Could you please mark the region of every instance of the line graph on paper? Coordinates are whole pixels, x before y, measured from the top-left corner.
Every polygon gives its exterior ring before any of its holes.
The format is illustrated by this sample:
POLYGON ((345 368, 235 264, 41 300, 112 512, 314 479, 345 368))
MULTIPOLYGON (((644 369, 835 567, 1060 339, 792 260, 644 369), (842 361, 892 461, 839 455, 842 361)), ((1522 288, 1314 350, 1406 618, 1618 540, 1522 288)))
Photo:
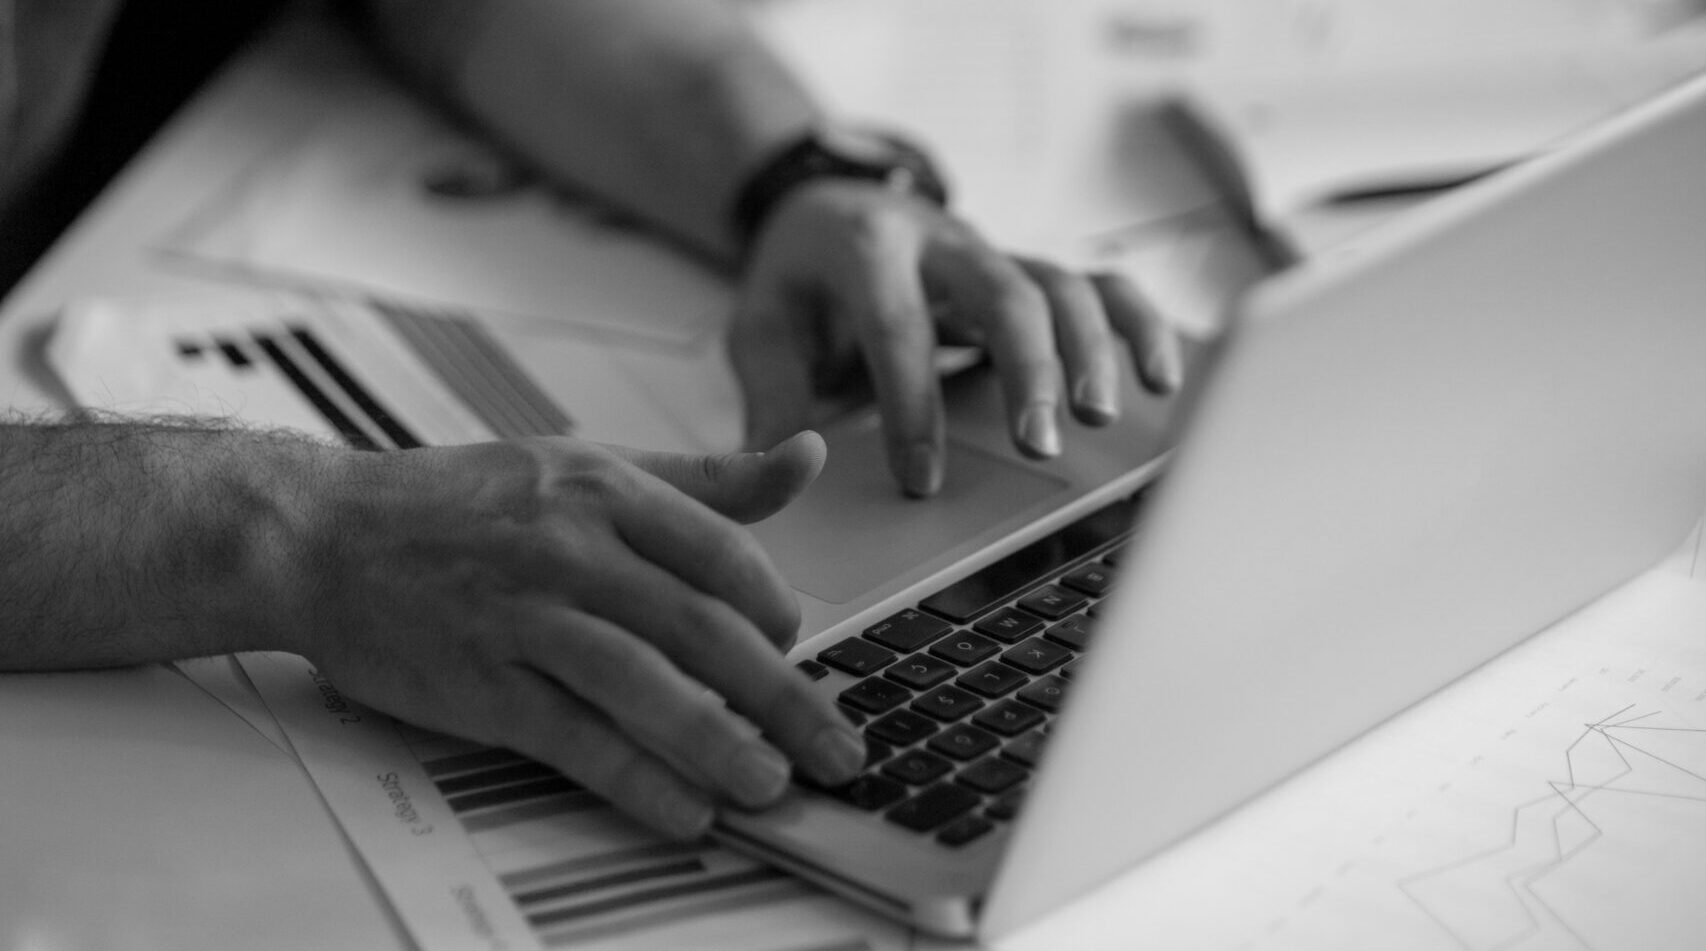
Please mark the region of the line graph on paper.
POLYGON ((1313 951, 1372 947, 1386 951, 1695 951, 1706 946, 1706 727, 1706 586, 1681 570, 1654 571, 1459 680, 1201 835, 1199 843, 1163 856, 1118 913, 1141 918, 1150 932, 1169 936, 1163 946, 1201 951, 1313 951))
POLYGON ((1642 710, 1633 703, 1588 724, 1563 753, 1563 776, 1547 782, 1547 791, 1511 810, 1509 840, 1491 849, 1403 879, 1397 884, 1407 897, 1466 951, 1542 948, 1577 948, 1594 951, 1610 946, 1628 946, 1627 918, 1649 927, 1656 921, 1674 920, 1677 901, 1700 893, 1700 883, 1683 880, 1682 866, 1651 860, 1678 849, 1697 856, 1706 845, 1706 730, 1680 725, 1662 710, 1642 710), (1585 905, 1570 899, 1583 891, 1618 899, 1585 905))

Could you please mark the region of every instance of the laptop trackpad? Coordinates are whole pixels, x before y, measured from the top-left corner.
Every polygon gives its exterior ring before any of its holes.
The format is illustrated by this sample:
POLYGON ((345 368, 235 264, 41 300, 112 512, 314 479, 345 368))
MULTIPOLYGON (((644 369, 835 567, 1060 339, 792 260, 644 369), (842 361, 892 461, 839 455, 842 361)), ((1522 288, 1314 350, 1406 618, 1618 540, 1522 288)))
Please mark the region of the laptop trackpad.
POLYGON ((817 481, 793 505, 751 529, 795 589, 828 603, 844 604, 931 561, 1025 518, 1041 503, 1068 487, 1068 482, 950 438, 946 476, 941 494, 925 501, 903 497, 890 474, 879 424, 872 416, 856 425, 835 428, 827 434, 830 450, 827 465, 817 481))

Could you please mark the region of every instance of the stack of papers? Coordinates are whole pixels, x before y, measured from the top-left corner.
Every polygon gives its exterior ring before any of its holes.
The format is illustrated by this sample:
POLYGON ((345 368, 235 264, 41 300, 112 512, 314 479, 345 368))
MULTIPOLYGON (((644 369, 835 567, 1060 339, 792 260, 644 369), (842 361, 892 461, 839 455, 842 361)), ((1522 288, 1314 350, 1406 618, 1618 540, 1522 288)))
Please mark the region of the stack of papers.
MULTIPOLYGON (((1706 31, 1696 30, 1637 45, 1461 60, 1448 64, 1388 64, 1349 71, 1340 66, 1293 69, 1278 77, 1241 73, 1203 77, 1180 94, 1175 115, 1201 158, 1265 225, 1285 233, 1310 209, 1436 191, 1468 182, 1548 149, 1595 122, 1646 99, 1706 68, 1706 31)), ((1307 236, 1291 235, 1295 244, 1311 246, 1307 236)))
POLYGON ((1205 4, 1166 3, 1161 0, 1103 0, 1095 4, 1116 49, 1110 73, 1130 97, 1159 96, 1171 102, 1199 157, 1251 216, 1303 255, 1314 253, 1444 188, 1475 179, 1543 151, 1586 126, 1706 69, 1706 27, 1694 0, 1631 2, 1627 0, 1453 0, 1424 4, 1380 3, 1363 0, 1221 0, 1205 4), (1169 57, 1142 41, 1165 30, 1178 38, 1169 57))

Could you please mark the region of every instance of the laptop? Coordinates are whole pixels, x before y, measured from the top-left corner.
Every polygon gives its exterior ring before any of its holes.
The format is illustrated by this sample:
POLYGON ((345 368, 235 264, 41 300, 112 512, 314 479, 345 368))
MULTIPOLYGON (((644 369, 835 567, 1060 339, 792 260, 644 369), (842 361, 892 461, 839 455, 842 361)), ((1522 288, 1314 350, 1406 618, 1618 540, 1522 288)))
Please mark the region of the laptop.
MULTIPOLYGON (((1106 429, 1069 428, 1065 456, 1045 464, 1012 452, 997 384, 984 373, 948 379, 949 469, 941 496, 923 503, 901 498, 887 473, 876 418, 865 414, 826 429, 831 463, 801 500, 754 530, 800 594, 804 666, 847 704, 885 755, 859 790, 799 790, 780 810, 723 817, 722 840, 938 934, 1001 936, 1133 865, 1655 560, 1701 511, 1700 400, 1686 315, 1703 296, 1693 257, 1706 222, 1699 179, 1677 155, 1706 154, 1698 84, 1617 120, 1568 149, 1434 202, 1417 216, 1269 280, 1240 306, 1233 332, 1197 358, 1188 397, 1163 401, 1128 385, 1124 417, 1106 429), (1307 711, 1271 737, 1271 709, 1307 711), (1150 487, 1174 443, 1166 485, 1150 487), (1154 768, 1169 769, 1167 789, 1149 785, 1154 768), (1336 690, 1348 670, 1363 690, 1336 690), (942 716, 917 708, 928 694, 942 716)), ((240 405, 261 418, 380 449, 570 431, 598 439, 681 427, 659 413, 660 393, 634 387, 632 366, 664 366, 672 403, 718 400, 718 384, 699 385, 700 361, 629 351, 618 361, 586 340, 528 334, 524 348, 469 315, 389 302, 249 301, 249 294, 196 309, 172 300, 144 313, 122 302, 89 301, 64 315, 48 353, 68 388, 88 405, 221 412, 240 405)))
MULTIPOLYGON (((866 775, 838 789, 798 788, 775 810, 724 813, 715 833, 724 842, 936 934, 998 940, 1112 879, 1661 559, 1706 510, 1706 154, 1706 80, 1697 80, 1592 129, 1556 151, 1433 202, 1408 217, 1264 282, 1241 302, 1229 331, 1204 356, 1177 414, 1164 480, 1154 453, 1171 440, 1143 406, 1126 428, 1090 439, 1086 456, 1125 460, 1126 473, 999 540, 975 539, 979 552, 881 598, 801 644, 799 665, 862 724, 873 753, 866 775)), ((933 518, 931 505, 888 501, 878 528, 902 537, 933 518)), ((1020 492, 1010 509, 1026 513, 1035 499, 1020 492)), ((862 464, 881 468, 874 442, 862 464)))

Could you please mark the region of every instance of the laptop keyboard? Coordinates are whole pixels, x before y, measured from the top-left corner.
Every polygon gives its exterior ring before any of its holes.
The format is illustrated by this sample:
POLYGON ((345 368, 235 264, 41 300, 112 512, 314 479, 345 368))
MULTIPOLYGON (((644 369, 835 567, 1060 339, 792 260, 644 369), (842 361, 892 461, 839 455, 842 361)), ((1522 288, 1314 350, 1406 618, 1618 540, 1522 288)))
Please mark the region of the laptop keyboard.
POLYGON ((838 701, 851 720, 862 727, 869 751, 865 773, 849 783, 819 790, 851 806, 953 848, 975 841, 1015 816, 1048 737, 1051 722, 1071 684, 1079 657, 1092 639, 1099 604, 1106 595, 1140 502, 1140 493, 1099 510, 823 650, 797 666, 815 679, 825 679, 832 669, 861 679, 839 692, 838 701))

